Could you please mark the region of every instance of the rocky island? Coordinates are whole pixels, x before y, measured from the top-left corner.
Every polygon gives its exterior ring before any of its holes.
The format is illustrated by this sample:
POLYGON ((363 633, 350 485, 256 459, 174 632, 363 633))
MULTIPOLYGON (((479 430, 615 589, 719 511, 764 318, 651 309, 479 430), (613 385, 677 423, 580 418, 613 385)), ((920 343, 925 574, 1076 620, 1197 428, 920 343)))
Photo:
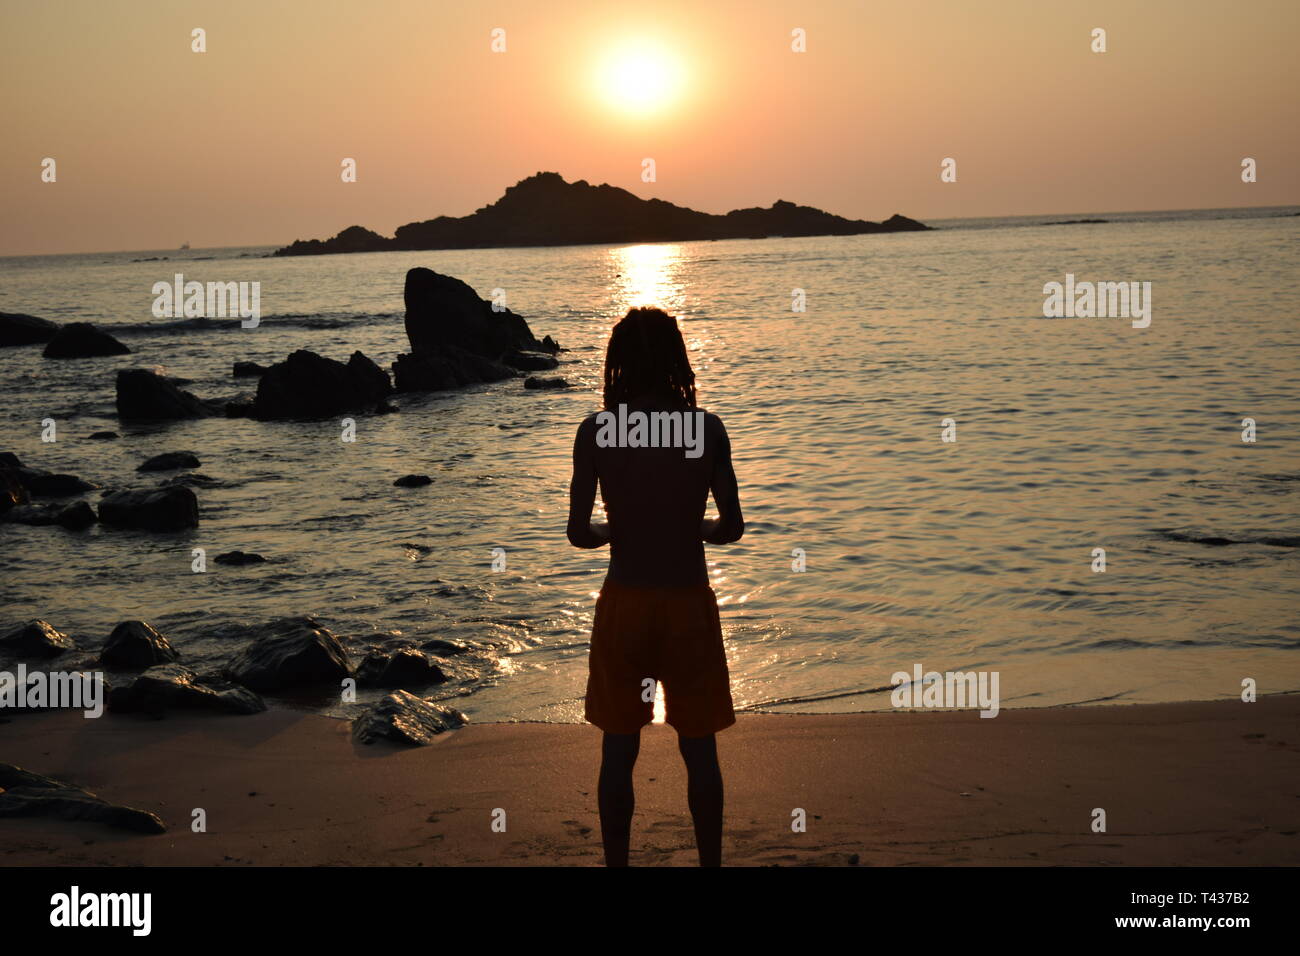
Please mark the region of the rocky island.
POLYGON ((606 184, 594 186, 585 181, 567 182, 556 172, 540 172, 508 188, 499 200, 465 217, 443 216, 398 227, 392 239, 355 224, 328 240, 298 240, 273 254, 283 256, 382 251, 534 246, 865 234, 929 230, 929 226, 897 214, 882 222, 851 220, 811 207, 780 200, 768 208, 753 207, 716 215, 685 208, 659 199, 641 199, 626 190, 606 184))

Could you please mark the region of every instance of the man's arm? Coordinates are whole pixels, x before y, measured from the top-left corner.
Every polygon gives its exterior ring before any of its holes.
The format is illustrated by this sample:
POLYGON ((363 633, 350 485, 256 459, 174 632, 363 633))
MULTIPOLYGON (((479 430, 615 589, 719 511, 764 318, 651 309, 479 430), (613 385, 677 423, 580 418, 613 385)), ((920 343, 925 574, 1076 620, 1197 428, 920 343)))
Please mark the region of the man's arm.
POLYGON ((707 543, 721 545, 731 543, 740 539, 744 532, 744 521, 740 506, 737 481, 732 462, 729 438, 722 423, 718 420, 718 433, 715 438, 716 450, 710 487, 719 515, 718 519, 704 519, 701 538, 707 543))
POLYGON ((570 505, 566 536, 572 545, 579 548, 592 549, 600 547, 609 542, 609 531, 607 523, 594 523, 590 520, 597 487, 597 476, 594 457, 594 419, 589 418, 580 425, 576 435, 573 451, 573 470, 570 487, 570 505))

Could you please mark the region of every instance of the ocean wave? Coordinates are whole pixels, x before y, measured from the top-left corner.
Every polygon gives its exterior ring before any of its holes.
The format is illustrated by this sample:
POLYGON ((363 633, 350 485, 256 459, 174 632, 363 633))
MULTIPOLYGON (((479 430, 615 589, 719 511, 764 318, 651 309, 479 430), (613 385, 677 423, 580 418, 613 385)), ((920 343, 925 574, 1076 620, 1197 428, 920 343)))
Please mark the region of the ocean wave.
POLYGON ((1282 548, 1300 548, 1300 534, 1267 532, 1259 533, 1239 533, 1234 537, 1186 529, 1152 529, 1156 534, 1166 540, 1217 547, 1248 544, 1260 544, 1282 548))

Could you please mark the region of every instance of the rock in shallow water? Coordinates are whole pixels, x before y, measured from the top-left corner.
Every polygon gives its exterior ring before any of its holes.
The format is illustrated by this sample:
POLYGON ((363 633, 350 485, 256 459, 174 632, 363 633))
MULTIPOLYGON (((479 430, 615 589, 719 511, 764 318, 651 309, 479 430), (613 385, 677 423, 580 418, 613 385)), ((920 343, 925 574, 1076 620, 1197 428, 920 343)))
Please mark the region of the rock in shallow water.
POLYGON ((464 714, 452 708, 420 698, 403 690, 398 690, 384 697, 354 720, 352 731, 354 738, 361 743, 370 744, 380 740, 387 740, 402 744, 416 746, 428 744, 440 733, 463 726, 468 720, 464 714))
POLYGON ((258 420, 313 419, 328 417, 344 412, 372 408, 383 401, 393 390, 388 375, 361 352, 355 351, 346 364, 319 355, 308 350, 298 350, 270 368, 260 378, 252 412, 258 420))
POLYGON ((43 472, 32 469, 25 469, 20 475, 32 495, 47 497, 64 497, 94 490, 100 487, 74 475, 43 472))
POLYGON ((51 658, 75 648, 75 644, 71 638, 54 628, 46 620, 34 619, 9 631, 0 638, 0 648, 20 656, 28 657, 51 658))
POLYGON ((133 621, 120 622, 111 633, 100 658, 102 663, 111 667, 129 669, 143 669, 174 661, 180 656, 165 637, 145 621, 133 621))
POLYGON ((236 550, 217 555, 214 559, 215 563, 240 566, 259 563, 263 563, 267 560, 260 554, 236 550))
POLYGON ((220 410, 190 393, 179 388, 174 382, 147 369, 123 369, 116 374, 116 408, 120 418, 131 420, 171 420, 207 417, 219 414, 220 410))
POLYGON ((131 350, 111 335, 90 323, 78 322, 63 326, 51 337, 42 354, 46 358, 77 358, 107 356, 129 354, 131 350))
POLYGON ((95 512, 87 502, 80 501, 70 505, 56 505, 24 504, 13 507, 3 513, 0 519, 8 523, 42 526, 60 525, 69 530, 83 530, 96 522, 95 512))
POLYGON ((495 358, 513 350, 534 350, 543 347, 534 337, 525 320, 508 309, 494 309, 493 304, 479 297, 473 288, 462 280, 417 266, 408 271, 405 279, 404 296, 406 310, 405 327, 413 352, 438 353, 447 345, 484 357, 495 358))
POLYGON ((429 476, 425 475, 410 474, 402 477, 393 482, 394 486, 401 487, 419 487, 431 484, 432 480, 429 476))
POLYGON ((529 376, 524 383, 524 388, 532 390, 563 389, 571 387, 571 383, 567 382, 564 378, 542 378, 534 376, 529 376))
POLYGON ((199 472, 187 472, 182 474, 170 476, 160 482, 160 487, 176 485, 192 487, 208 488, 223 487, 225 483, 220 480, 199 472))
POLYGON ((60 329, 59 323, 24 314, 0 312, 0 347, 14 346, 49 342, 60 329))
POLYGON ((390 654, 379 651, 370 652, 358 667, 356 675, 359 685, 406 689, 447 682, 448 678, 441 668, 425 654, 413 648, 402 648, 390 654))
POLYGON ((153 489, 127 490, 112 492, 104 496, 99 505, 99 518, 102 523, 116 528, 158 531, 174 531, 197 527, 199 522, 197 496, 190 488, 176 485, 153 489))
POLYGON ((0 763, 0 817, 46 816, 71 821, 100 823, 113 827, 143 833, 164 833, 167 828, 156 814, 134 808, 111 804, 90 792, 63 781, 30 772, 10 764, 0 763))
POLYGON ((436 353, 416 353, 400 355, 392 365, 396 391, 403 392, 435 391, 457 388, 473 384, 498 381, 514 377, 516 372, 503 364, 452 346, 446 346, 436 353))
POLYGON ((442 390, 514 377, 515 369, 510 367, 510 356, 522 364, 519 369, 552 360, 540 353, 550 347, 535 339, 525 320, 508 309, 497 310, 461 280, 419 267, 407 272, 404 293, 406 307, 405 326, 412 353, 399 356, 393 367, 395 386, 399 392, 442 390))
POLYGON ((432 651, 437 654, 445 656, 459 654, 471 650, 467 645, 435 638, 426 641, 420 645, 423 649, 432 651))
POLYGON ((297 686, 340 682, 353 673, 346 651, 332 633, 309 617, 279 619, 259 628, 261 635, 223 668, 223 677, 261 692, 297 686))
POLYGON ((541 371, 553 369, 558 366, 558 361, 551 355, 536 351, 517 350, 506 353, 503 357, 504 364, 521 371, 541 371))
POLYGON ((130 683, 112 688, 108 700, 109 709, 118 713, 135 712, 159 715, 170 709, 195 709, 238 714, 250 714, 266 711, 265 702, 253 691, 234 683, 199 678, 191 669, 175 663, 167 663, 150 667, 130 683))
POLYGON ((96 513, 87 501, 79 501, 70 505, 64 506, 59 509, 55 519, 56 523, 68 530, 84 530, 96 522, 97 518, 96 513))
POLYGON ((27 504, 29 500, 28 492, 22 483, 17 472, 14 468, 0 465, 0 514, 7 512, 14 507, 27 504))
POLYGON ((200 461, 194 454, 187 452, 170 452, 151 457, 137 467, 137 471, 157 471, 195 468, 200 466, 200 461))

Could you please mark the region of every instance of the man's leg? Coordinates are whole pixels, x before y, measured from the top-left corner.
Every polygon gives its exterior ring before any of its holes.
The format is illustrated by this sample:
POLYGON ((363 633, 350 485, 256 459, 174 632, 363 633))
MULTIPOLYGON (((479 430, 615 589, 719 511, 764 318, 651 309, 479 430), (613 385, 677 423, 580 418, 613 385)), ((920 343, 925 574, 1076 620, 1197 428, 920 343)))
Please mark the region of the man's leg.
POLYGON ((715 734, 702 737, 679 737, 679 749, 685 763, 688 775, 688 804, 693 819, 700 866, 720 866, 723 805, 723 782, 717 756, 715 734))
POLYGON ((635 804, 632 774, 639 750, 639 732, 631 734, 603 734, 602 759, 598 785, 598 803, 606 866, 628 866, 631 823, 635 804))

